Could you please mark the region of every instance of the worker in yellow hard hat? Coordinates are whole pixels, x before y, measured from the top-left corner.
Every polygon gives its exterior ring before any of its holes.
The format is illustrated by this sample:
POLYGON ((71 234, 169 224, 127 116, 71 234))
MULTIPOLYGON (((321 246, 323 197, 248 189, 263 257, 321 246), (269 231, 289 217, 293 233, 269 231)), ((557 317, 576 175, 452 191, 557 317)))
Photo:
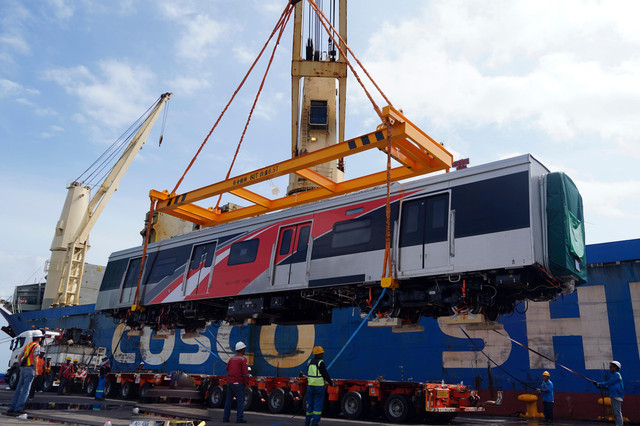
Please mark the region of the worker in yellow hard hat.
POLYGON ((321 418, 323 405, 325 394, 325 384, 333 384, 332 380, 329 375, 324 360, 323 362, 324 350, 321 346, 315 346, 312 351, 314 357, 308 362, 307 369, 307 409, 305 422, 305 426, 314 425, 318 425, 321 418))
POLYGON ((553 422, 554 393, 554 388, 553 384, 550 379, 550 374, 547 370, 542 373, 543 380, 537 392, 541 393, 543 404, 543 411, 545 419, 544 422, 553 422))

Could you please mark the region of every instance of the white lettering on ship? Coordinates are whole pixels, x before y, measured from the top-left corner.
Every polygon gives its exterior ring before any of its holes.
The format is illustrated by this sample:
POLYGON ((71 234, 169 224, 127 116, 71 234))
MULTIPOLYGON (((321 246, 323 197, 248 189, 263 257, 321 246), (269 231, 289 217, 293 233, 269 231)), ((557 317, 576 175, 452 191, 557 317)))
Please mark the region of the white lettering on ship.
POLYGON ((113 357, 117 362, 126 364, 135 362, 136 353, 122 352, 120 344, 121 340, 128 338, 122 334, 129 332, 130 328, 124 324, 119 324, 116 328, 113 335, 112 339, 112 343, 111 347, 115 349, 114 350, 113 357))
POLYGON ((145 363, 152 365, 159 365, 164 364, 168 360, 172 353, 175 345, 175 335, 170 335, 165 339, 157 339, 162 342, 162 350, 158 353, 153 353, 150 348, 150 342, 153 332, 149 327, 144 327, 144 331, 140 339, 140 353, 145 363))
POLYGON ((640 354, 640 282, 631 282, 629 284, 630 296, 632 307, 635 329, 637 344, 640 354))
POLYGON ((298 366, 305 362, 311 354, 315 340, 315 327, 312 325, 297 325, 298 337, 297 344, 295 349, 288 353, 281 353, 276 349, 275 342, 275 336, 277 325, 262 326, 260 333, 260 348, 263 356, 266 362, 275 367, 282 368, 290 368, 298 366))
MULTIPOLYGON (((463 326, 467 334, 473 339, 482 339, 484 343, 478 346, 497 364, 500 365, 507 361, 511 352, 512 344, 505 335, 509 334, 504 330, 500 330, 501 335, 490 329, 471 329, 466 325, 462 325, 454 323, 446 324, 447 318, 438 318, 438 324, 443 333, 449 336, 460 338, 469 341, 459 326, 463 326)), ((478 368, 486 365, 488 359, 479 351, 442 351, 443 368, 478 368)))
POLYGON ((192 352, 189 353, 181 352, 179 356, 179 364, 198 365, 203 364, 209 359, 211 347, 211 342, 209 338, 203 334, 200 334, 196 336, 185 337, 185 330, 180 330, 180 337, 183 342, 188 345, 192 345, 197 347, 198 351, 194 353, 192 352))
MULTIPOLYGON (((529 302, 526 318, 528 346, 551 359, 556 360, 553 340, 553 336, 582 336, 585 369, 605 369, 612 358, 612 350, 607 307, 604 286, 598 285, 577 288, 577 294, 580 317, 574 318, 550 318, 549 302, 529 302)), ((555 364, 531 352, 529 356, 530 369, 555 369, 555 364)))

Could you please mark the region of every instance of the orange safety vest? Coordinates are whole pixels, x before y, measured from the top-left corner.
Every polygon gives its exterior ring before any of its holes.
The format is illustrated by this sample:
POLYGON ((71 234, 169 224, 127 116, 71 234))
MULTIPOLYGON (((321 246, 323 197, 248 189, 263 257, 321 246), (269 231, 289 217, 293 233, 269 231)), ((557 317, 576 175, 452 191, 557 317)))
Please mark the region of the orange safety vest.
POLYGON ((36 375, 42 375, 44 370, 44 366, 45 360, 39 357, 36 360, 36 365, 35 369, 36 375))
POLYGON ((33 366, 35 363, 34 354, 35 348, 39 346, 39 344, 35 342, 31 342, 26 347, 23 355, 23 359, 26 358, 26 366, 33 366))
POLYGON ((44 366, 44 373, 48 375, 50 373, 51 369, 51 365, 50 363, 46 363, 44 366))

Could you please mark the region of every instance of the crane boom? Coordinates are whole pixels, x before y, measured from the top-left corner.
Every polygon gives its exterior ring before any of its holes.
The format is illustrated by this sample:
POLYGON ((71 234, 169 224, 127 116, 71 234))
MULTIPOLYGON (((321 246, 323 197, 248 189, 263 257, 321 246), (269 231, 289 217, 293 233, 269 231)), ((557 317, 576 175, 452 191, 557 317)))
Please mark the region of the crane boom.
POLYGON ((152 109, 118 160, 91 199, 90 188, 74 181, 68 188, 68 194, 57 225, 51 248, 51 255, 42 307, 43 309, 53 306, 66 306, 77 305, 84 271, 85 256, 89 247, 88 240, 89 234, 112 195, 117 189, 120 182, 136 155, 140 150, 163 108, 171 97, 172 93, 164 93, 152 109))

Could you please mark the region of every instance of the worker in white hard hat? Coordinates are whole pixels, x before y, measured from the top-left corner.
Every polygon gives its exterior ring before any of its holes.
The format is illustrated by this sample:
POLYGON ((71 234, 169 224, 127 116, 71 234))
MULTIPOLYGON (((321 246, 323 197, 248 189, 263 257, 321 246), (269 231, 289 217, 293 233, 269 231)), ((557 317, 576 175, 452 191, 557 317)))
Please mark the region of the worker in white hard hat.
POLYGON ((621 409, 621 405, 624 397, 624 387, 622 378, 620 373, 621 363, 617 361, 610 361, 609 370, 611 374, 609 380, 601 382, 593 382, 599 388, 608 388, 609 396, 610 396, 612 412, 616 426, 623 426, 623 417, 621 409))
POLYGON ((541 394, 543 403, 543 410, 545 422, 553 422, 554 395, 554 388, 553 384, 550 379, 550 374, 547 370, 542 373, 543 380, 538 390, 541 394))
POLYGON ((20 369, 18 382, 13 397, 11 404, 6 414, 12 416, 17 416, 23 414, 23 409, 29 395, 30 389, 35 376, 36 359, 39 355, 41 348, 40 343, 43 337, 43 333, 39 330, 36 330, 31 334, 32 342, 26 345, 24 351, 20 356, 19 361, 20 369))
POLYGON ((229 422, 232 401, 235 396, 237 410, 236 419, 236 423, 247 423, 243 418, 244 412, 244 390, 249 378, 248 364, 247 360, 244 356, 246 346, 242 341, 238 341, 235 346, 236 353, 228 362, 226 367, 227 373, 227 390, 223 418, 223 422, 229 422))

